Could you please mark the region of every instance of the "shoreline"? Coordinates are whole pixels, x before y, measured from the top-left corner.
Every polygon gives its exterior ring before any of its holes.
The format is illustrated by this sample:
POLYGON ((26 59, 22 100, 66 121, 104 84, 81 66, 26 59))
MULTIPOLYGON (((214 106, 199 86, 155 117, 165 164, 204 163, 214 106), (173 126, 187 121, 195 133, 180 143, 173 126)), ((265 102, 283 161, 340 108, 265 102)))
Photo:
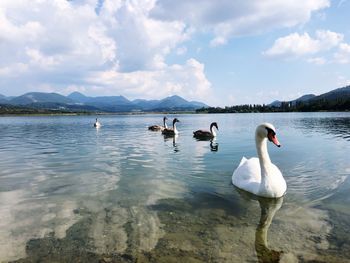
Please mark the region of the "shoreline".
POLYGON ((143 115, 160 114, 158 115, 167 114, 203 114, 201 113, 197 113, 194 111, 182 111, 184 112, 178 111, 170 111, 168 112, 98 112, 94 113, 88 112, 89 113, 85 112, 57 113, 48 112, 46 113, 6 113, 4 114, 0 113, 0 117, 6 117, 25 116, 100 116, 121 115, 143 115))
POLYGON ((124 115, 157 115, 155 114, 162 115, 173 115, 177 114, 181 115, 188 114, 196 114, 200 115, 202 114, 206 115, 215 114, 253 114, 276 113, 333 113, 331 112, 338 113, 346 113, 350 112, 349 110, 343 111, 329 111, 323 110, 325 111, 282 111, 260 112, 203 112, 188 111, 160 112, 95 112, 97 113, 86 112, 54 113, 50 112, 44 113, 6 113, 4 114, 0 113, 0 117, 22 117, 29 116, 27 117, 34 116, 32 117, 39 116, 53 116, 51 117, 58 116, 101 116, 124 115))

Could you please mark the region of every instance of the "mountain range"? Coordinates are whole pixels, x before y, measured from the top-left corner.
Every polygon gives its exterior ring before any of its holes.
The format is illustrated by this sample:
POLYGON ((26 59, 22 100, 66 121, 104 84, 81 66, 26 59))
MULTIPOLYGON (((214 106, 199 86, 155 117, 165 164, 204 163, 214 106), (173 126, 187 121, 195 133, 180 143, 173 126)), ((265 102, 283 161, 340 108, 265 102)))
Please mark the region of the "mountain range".
POLYGON ((159 100, 145 100, 143 99, 129 100, 123 96, 108 96, 90 97, 78 92, 74 92, 66 96, 56 93, 30 92, 17 97, 7 97, 0 94, 0 104, 11 105, 22 107, 53 109, 76 111, 77 110, 81 111, 124 112, 160 111, 192 111, 204 107, 208 107, 207 105, 201 102, 193 101, 188 101, 181 97, 176 95, 159 100))
MULTIPOLYGON (((0 93, 0 108, 4 109, 6 105, 19 108, 40 109, 46 109, 51 111, 60 110, 58 111, 83 112, 155 112, 178 111, 192 111, 207 107, 209 106, 201 102, 193 101, 188 101, 177 95, 172 96, 159 100, 147 100, 143 99, 129 100, 123 96, 108 96, 90 97, 78 92, 74 92, 66 96, 55 93, 30 92, 16 97, 6 97, 0 93)), ((342 88, 335 89, 320 95, 308 94, 302 96, 294 100, 288 101, 274 101, 266 106, 278 108, 287 105, 292 106, 309 105, 308 107, 315 110, 323 110, 322 105, 330 106, 329 110, 334 109, 350 110, 347 105, 350 101, 350 85, 342 88)))
POLYGON ((288 101, 281 101, 277 100, 272 102, 267 106, 277 107, 281 107, 282 103, 289 103, 289 105, 294 106, 298 103, 305 103, 303 104, 312 103, 318 101, 323 101, 334 102, 338 100, 346 100, 350 99, 350 85, 345 87, 335 89, 320 95, 308 94, 302 96, 294 100, 288 101))

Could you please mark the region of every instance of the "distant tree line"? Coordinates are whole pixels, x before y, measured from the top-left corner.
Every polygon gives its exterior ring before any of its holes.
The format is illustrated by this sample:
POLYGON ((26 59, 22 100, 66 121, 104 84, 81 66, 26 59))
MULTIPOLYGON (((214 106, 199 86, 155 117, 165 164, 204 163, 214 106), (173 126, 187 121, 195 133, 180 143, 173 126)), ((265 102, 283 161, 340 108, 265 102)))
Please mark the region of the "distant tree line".
MULTIPOLYGON (((314 99, 307 101, 303 101, 281 102, 280 106, 274 106, 262 104, 250 104, 221 107, 215 107, 201 108, 196 110, 197 113, 249 113, 280 112, 304 112, 327 111, 350 111, 350 97, 345 96, 344 97, 340 97, 331 100, 327 99, 320 99, 316 100, 314 99)), ((57 114, 76 113, 87 114, 96 113, 96 110, 87 110, 76 107, 71 108, 57 107, 52 108, 50 107, 41 107, 45 105, 27 107, 23 106, 5 105, 0 105, 0 115, 13 114, 57 114)))
POLYGON ((323 99, 306 101, 306 102, 301 101, 285 102, 281 102, 281 106, 277 106, 254 104, 250 104, 231 106, 227 106, 223 108, 219 107, 212 107, 197 109, 196 112, 199 113, 248 113, 279 112, 303 112, 326 111, 350 111, 350 100, 349 96, 344 98, 339 98, 331 100, 323 99))
POLYGON ((0 115, 7 115, 26 114, 60 114, 79 113, 85 113, 87 112, 70 110, 60 109, 49 109, 41 108, 27 107, 10 105, 5 104, 7 105, 0 105, 0 115))

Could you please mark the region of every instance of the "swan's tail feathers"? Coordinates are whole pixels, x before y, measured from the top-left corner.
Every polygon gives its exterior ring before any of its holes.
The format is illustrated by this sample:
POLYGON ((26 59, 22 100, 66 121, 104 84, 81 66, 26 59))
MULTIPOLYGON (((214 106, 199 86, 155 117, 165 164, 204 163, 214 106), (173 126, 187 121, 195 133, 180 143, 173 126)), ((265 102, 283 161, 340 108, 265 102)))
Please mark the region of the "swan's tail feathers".
POLYGON ((243 165, 243 162, 244 164, 247 160, 247 158, 243 156, 239 164, 239 166, 243 165))

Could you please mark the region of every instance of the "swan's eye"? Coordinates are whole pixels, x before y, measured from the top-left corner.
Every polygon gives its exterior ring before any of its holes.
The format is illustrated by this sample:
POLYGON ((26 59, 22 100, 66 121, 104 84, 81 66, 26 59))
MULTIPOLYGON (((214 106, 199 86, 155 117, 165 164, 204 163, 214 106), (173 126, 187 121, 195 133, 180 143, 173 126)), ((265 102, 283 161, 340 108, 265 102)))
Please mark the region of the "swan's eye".
POLYGON ((266 126, 267 133, 267 137, 269 141, 273 141, 273 139, 274 139, 276 135, 275 131, 274 131, 271 129, 267 127, 266 126))
POLYGON ((272 136, 270 135, 275 136, 276 135, 275 130, 274 132, 271 128, 265 127, 269 135, 272 136))

